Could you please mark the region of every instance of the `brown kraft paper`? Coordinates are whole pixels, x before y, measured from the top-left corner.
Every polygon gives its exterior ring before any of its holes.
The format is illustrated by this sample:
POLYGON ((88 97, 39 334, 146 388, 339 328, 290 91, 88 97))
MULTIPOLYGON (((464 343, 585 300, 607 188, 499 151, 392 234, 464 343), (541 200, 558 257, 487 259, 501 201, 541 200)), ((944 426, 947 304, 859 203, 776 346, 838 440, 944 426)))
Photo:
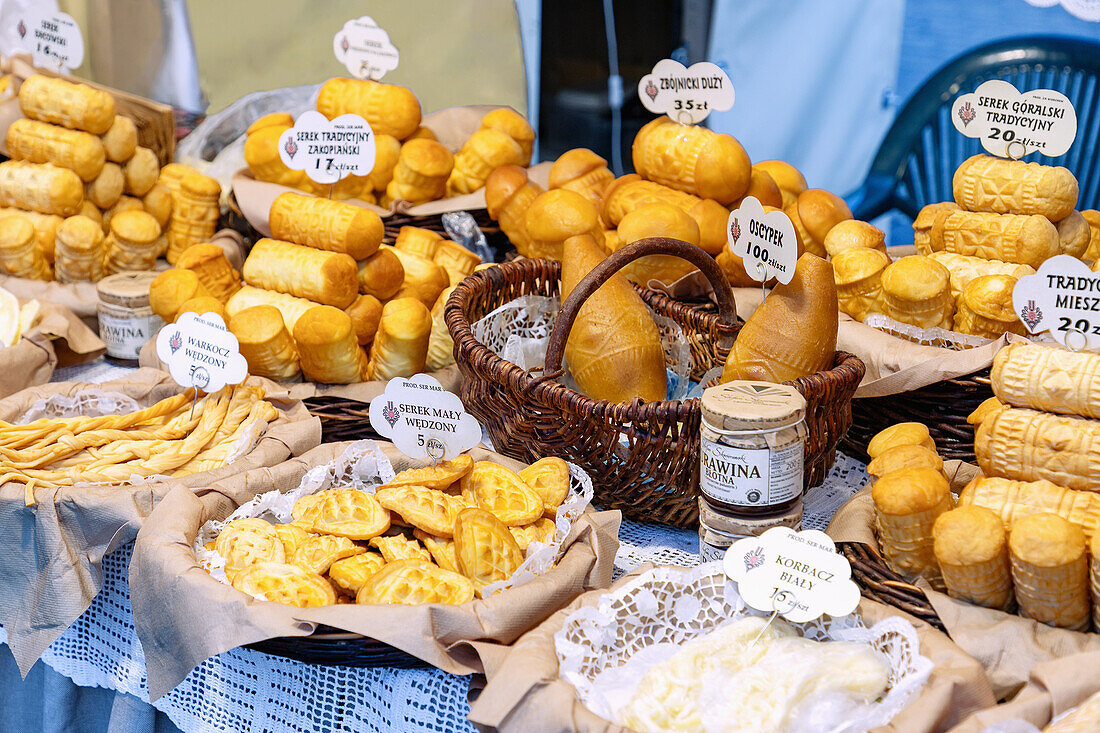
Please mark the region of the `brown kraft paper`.
MULTIPOLYGON (((576 696, 575 688, 558 676, 558 661, 553 637, 562 627, 567 616, 580 607, 595 605, 606 591, 593 591, 582 596, 521 638, 502 654, 482 655, 486 660, 487 686, 472 703, 469 718, 479 730, 506 733, 557 733, 567 731, 582 733, 609 733, 627 730, 595 715, 576 696)), ((875 729, 881 733, 932 733, 946 730, 972 711, 993 705, 995 701, 981 667, 940 632, 923 622, 875 602, 862 598, 859 610, 868 626, 890 616, 902 616, 912 623, 918 632, 921 653, 931 659, 935 665, 928 682, 918 696, 889 725, 875 729)), ((611 587, 617 588, 653 566, 646 564, 629 573, 611 587)))
MULTIPOLYGON (((0 557, 0 623, 7 632, 9 646, 23 675, 41 655, 88 607, 102 585, 101 558, 134 538, 142 523, 159 500, 173 488, 201 496, 209 493, 211 484, 238 473, 265 466, 275 465, 320 443, 320 423, 272 381, 249 378, 267 389, 267 399, 278 407, 280 414, 250 453, 221 468, 184 477, 163 479, 129 486, 89 485, 35 490, 36 506, 24 507, 24 484, 10 481, 0 487, 0 557)), ((0 420, 17 421, 36 401, 57 394, 74 395, 87 388, 126 394, 145 406, 181 391, 166 373, 140 369, 123 380, 94 385, 79 383, 55 383, 26 390, 0 401, 0 420)))
MULTIPOLYGON (((383 393, 388 382, 383 380, 345 384, 327 384, 311 382, 292 382, 280 383, 280 386, 288 391, 292 399, 303 400, 318 396, 325 396, 341 398, 367 403, 383 393)), ((445 390, 458 394, 461 383, 461 374, 456 365, 452 364, 440 370, 426 373, 438 380, 445 390)), ((139 354, 139 366, 156 369, 167 373, 167 366, 156 354, 156 336, 143 346, 139 354)))
POLYGON ((1009 721, 1022 720, 1041 728, 1051 722, 1054 718, 1074 709, 1090 697, 1100 691, 1100 676, 1092 672, 1100 667, 1100 650, 1071 655, 1037 664, 1029 673, 1026 686, 1009 702, 973 713, 957 726, 951 729, 950 733, 982 733, 989 725, 1009 721))
POLYGON ((40 314, 34 326, 22 336, 12 347, 0 348, 0 399, 28 387, 48 383, 56 367, 84 363, 99 357, 105 349, 104 342, 68 309, 51 303, 40 303, 40 314))
MULTIPOLYGON (((130 569, 130 588, 136 628, 145 653, 150 699, 155 700, 178 684, 203 660, 236 647, 275 637, 310 635, 319 623, 374 638, 454 674, 470 674, 484 670, 476 650, 459 643, 477 640, 491 654, 494 647, 510 643, 582 592, 609 584, 617 543, 620 513, 585 511, 564 543, 565 553, 553 569, 530 582, 485 599, 459 605, 391 606, 359 606, 351 604, 303 608, 256 600, 209 576, 199 565, 191 545, 205 521, 227 517, 236 506, 265 491, 297 489, 305 471, 336 459, 350 443, 327 443, 278 466, 248 472, 213 484, 205 495, 174 489, 160 504, 139 532, 130 569)), ((425 463, 405 458, 390 443, 379 444, 397 472, 425 463)), ((469 453, 477 460, 493 460, 516 470, 524 465, 477 447, 469 453)))
MULTIPOLYGON (((1029 672, 1037 664, 1087 650, 1100 651, 1100 635, 1055 628, 1015 615, 962 602, 934 590, 923 581, 916 581, 954 642, 983 665, 997 699, 1012 695, 1027 681, 1029 672)), ((877 548, 874 507, 869 485, 854 496, 838 510, 826 531, 835 542, 859 542, 877 548)), ((949 461, 944 464, 954 491, 960 491, 980 471, 972 465, 956 461, 949 461)))

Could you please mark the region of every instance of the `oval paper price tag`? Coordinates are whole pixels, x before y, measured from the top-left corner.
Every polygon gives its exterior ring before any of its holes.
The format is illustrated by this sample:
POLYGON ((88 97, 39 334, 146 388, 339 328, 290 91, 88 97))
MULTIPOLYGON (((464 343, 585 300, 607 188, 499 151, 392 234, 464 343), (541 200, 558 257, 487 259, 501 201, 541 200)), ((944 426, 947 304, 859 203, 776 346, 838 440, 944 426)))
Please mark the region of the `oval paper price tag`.
POLYGON ((362 79, 380 80, 386 72, 393 71, 398 65, 399 53, 396 47, 392 44, 386 31, 378 26, 370 16, 363 16, 349 21, 335 34, 333 41, 333 50, 338 61, 346 67, 352 76, 362 79))
POLYGON ((375 161, 375 145, 374 134, 366 120, 357 115, 349 114, 342 115, 330 121, 321 113, 312 110, 300 114, 293 127, 283 132, 279 140, 279 152, 283 163, 293 170, 303 170, 310 179, 318 183, 333 184, 351 174, 365 176, 373 169, 375 161))
POLYGON ((804 623, 819 618, 823 613, 835 617, 846 615, 854 611, 859 602, 860 591, 852 580, 849 561, 837 552, 833 541, 825 533, 815 530, 796 532, 788 527, 773 527, 760 536, 741 539, 729 547, 724 558, 724 569, 728 577, 738 583, 738 591, 750 607, 768 613, 775 611, 791 622, 804 623))
POLYGON ((481 439, 482 432, 480 423, 466 412, 458 396, 444 389, 436 379, 426 374, 416 374, 411 379, 395 378, 388 382, 383 394, 371 400, 369 411, 371 426, 378 434, 392 441, 401 452, 413 459, 449 460, 477 445, 481 439))
POLYGON ((62 12, 51 12, 36 6, 32 3, 18 20, 16 30, 25 49, 32 54, 34 66, 48 69, 71 70, 80 66, 84 58, 84 43, 80 28, 71 16, 62 12))
POLYGON ((220 316, 214 313, 197 314, 189 312, 183 314, 177 321, 162 328, 157 337, 156 348, 158 357, 168 365, 170 374, 177 383, 184 387, 196 387, 207 392, 215 392, 230 384, 240 384, 247 376, 247 362, 240 353, 238 340, 226 327, 220 316))
POLYGON ((734 88, 728 76, 719 66, 709 62, 698 62, 688 68, 673 59, 663 59, 654 66, 650 74, 643 76, 638 85, 638 95, 646 109, 657 114, 667 114, 671 119, 684 124, 696 124, 703 121, 713 110, 724 111, 730 109, 734 102, 734 88))
POLYGON ((763 283, 774 277, 782 284, 788 284, 792 279, 798 255, 796 235, 792 221, 780 210, 765 212, 760 202, 754 196, 746 196, 738 209, 732 210, 727 222, 728 245, 733 253, 742 258, 746 272, 755 280, 763 283))
POLYGON ((1013 290, 1012 299, 1015 312, 1031 334, 1048 331, 1054 339, 1068 348, 1076 350, 1097 350, 1100 346, 1100 273, 1093 272, 1081 261, 1069 255, 1058 255, 1045 261, 1036 274, 1019 278, 1013 290))
POLYGON ((980 139, 984 149, 992 155, 1016 159, 1037 151, 1047 156, 1058 156, 1067 152, 1074 141, 1077 131, 1077 119, 1073 105, 1065 95, 1055 90, 1041 89, 1020 93, 1016 87, 1002 79, 983 82, 973 93, 958 95, 952 106, 951 117, 957 130, 967 137, 980 139))

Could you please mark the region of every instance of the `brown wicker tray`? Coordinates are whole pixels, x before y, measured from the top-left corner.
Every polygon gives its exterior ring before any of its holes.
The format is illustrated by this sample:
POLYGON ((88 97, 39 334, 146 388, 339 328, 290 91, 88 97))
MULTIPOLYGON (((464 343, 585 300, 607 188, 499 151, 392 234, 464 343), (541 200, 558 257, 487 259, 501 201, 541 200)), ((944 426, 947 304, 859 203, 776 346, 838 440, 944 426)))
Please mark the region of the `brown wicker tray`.
POLYGON ((863 596, 896 608, 920 619, 941 630, 945 630, 944 625, 921 589, 907 582, 899 575, 889 569, 877 549, 863 543, 851 542, 838 543, 839 550, 850 562, 853 579, 859 587, 863 596))
MULTIPOLYGON (((561 265, 551 260, 520 260, 474 273, 459 284, 446 305, 445 319, 455 344, 455 358, 463 377, 461 389, 462 402, 487 427, 497 452, 530 462, 546 455, 559 455, 585 468, 594 479, 598 506, 619 509, 630 518, 682 527, 692 527, 697 519, 697 485, 700 411, 699 400, 617 403, 592 399, 555 381, 569 330, 582 302, 623 265, 650 254, 671 254, 690 261, 707 276, 715 290, 719 313, 706 312, 656 293, 642 292, 642 297, 654 311, 679 323, 690 343, 694 377, 723 362, 740 326, 729 286, 713 259, 697 248, 675 240, 654 237, 626 246, 599 263, 565 300, 548 347, 545 373, 528 372, 502 359, 474 337, 471 325, 494 309, 523 295, 557 295, 561 265)), ((806 486, 819 484, 835 458, 835 446, 851 422, 850 400, 866 369, 861 360, 839 351, 832 369, 791 382, 807 398, 806 486)))
POLYGON ((871 438, 882 429, 900 422, 916 421, 926 424, 941 456, 946 460, 953 459, 975 464, 973 427, 965 420, 985 399, 993 396, 988 368, 972 374, 938 382, 910 392, 874 398, 857 398, 852 400, 852 426, 839 444, 843 452, 868 461, 866 449, 871 438))

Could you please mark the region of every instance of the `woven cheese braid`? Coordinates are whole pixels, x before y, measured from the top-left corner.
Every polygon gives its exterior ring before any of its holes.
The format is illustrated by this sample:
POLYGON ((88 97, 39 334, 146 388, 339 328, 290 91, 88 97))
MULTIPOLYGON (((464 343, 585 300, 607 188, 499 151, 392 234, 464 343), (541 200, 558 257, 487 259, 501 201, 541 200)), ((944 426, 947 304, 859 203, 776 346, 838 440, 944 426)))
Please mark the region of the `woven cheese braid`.
POLYGON ((79 454, 86 449, 105 446, 117 441, 131 441, 157 439, 162 440, 173 440, 183 438, 197 425, 200 416, 203 403, 198 403, 196 412, 200 412, 188 421, 188 411, 184 410, 163 425, 138 430, 106 429, 87 431, 77 436, 66 434, 58 438, 57 443, 20 451, 8 450, 4 452, 6 460, 0 460, 0 470, 11 469, 36 468, 53 465, 55 469, 61 467, 55 464, 67 457, 79 454))
POLYGON ((195 390, 189 389, 184 392, 167 398, 148 407, 125 415, 108 415, 96 417, 43 418, 24 425, 14 425, 0 420, 0 447, 21 448, 39 441, 45 442, 50 438, 56 439, 59 434, 78 434, 85 431, 106 428, 122 429, 143 424, 150 420, 174 414, 192 401, 195 390))
POLYGON ((81 483, 117 483, 126 481, 133 477, 163 474, 187 462, 208 443, 224 419, 229 405, 231 388, 226 388, 208 398, 209 402, 203 413, 195 430, 182 440, 117 442, 109 449, 100 449, 100 460, 114 463, 97 468, 75 467, 60 471, 29 469, 0 475, 0 485, 9 480, 27 481, 25 497, 28 506, 34 504, 33 489, 35 485, 53 488, 81 483), (141 458, 140 462, 128 462, 134 458, 141 458))
POLYGON ((241 438, 252 430, 257 423, 264 422, 264 427, 260 429, 259 435, 266 431, 266 425, 277 419, 278 411, 270 402, 259 400, 252 404, 250 411, 247 417, 232 434, 226 436, 219 442, 209 447, 189 462, 175 471, 172 476, 183 476, 213 469, 225 465, 231 452, 241 438))

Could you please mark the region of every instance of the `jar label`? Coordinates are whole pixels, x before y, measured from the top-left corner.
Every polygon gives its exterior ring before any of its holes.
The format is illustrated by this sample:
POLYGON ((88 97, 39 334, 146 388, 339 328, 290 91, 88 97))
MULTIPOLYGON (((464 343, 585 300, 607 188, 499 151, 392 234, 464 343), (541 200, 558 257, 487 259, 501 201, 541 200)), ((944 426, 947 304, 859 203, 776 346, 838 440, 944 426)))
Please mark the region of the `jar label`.
POLYGON ((801 495, 803 474, 803 445, 800 440, 780 449, 735 447, 711 441, 703 437, 701 441, 700 489, 705 496, 721 503, 745 506, 770 506, 784 503, 801 495))
POLYGON ((157 315, 145 317, 120 317, 108 314, 101 308, 98 314, 100 336, 105 343, 107 354, 115 358, 131 360, 137 359, 142 346, 146 343, 163 323, 157 315))
POLYGON ((703 562, 719 561, 723 559, 729 546, 717 546, 709 543, 700 538, 699 544, 700 552, 703 562))

